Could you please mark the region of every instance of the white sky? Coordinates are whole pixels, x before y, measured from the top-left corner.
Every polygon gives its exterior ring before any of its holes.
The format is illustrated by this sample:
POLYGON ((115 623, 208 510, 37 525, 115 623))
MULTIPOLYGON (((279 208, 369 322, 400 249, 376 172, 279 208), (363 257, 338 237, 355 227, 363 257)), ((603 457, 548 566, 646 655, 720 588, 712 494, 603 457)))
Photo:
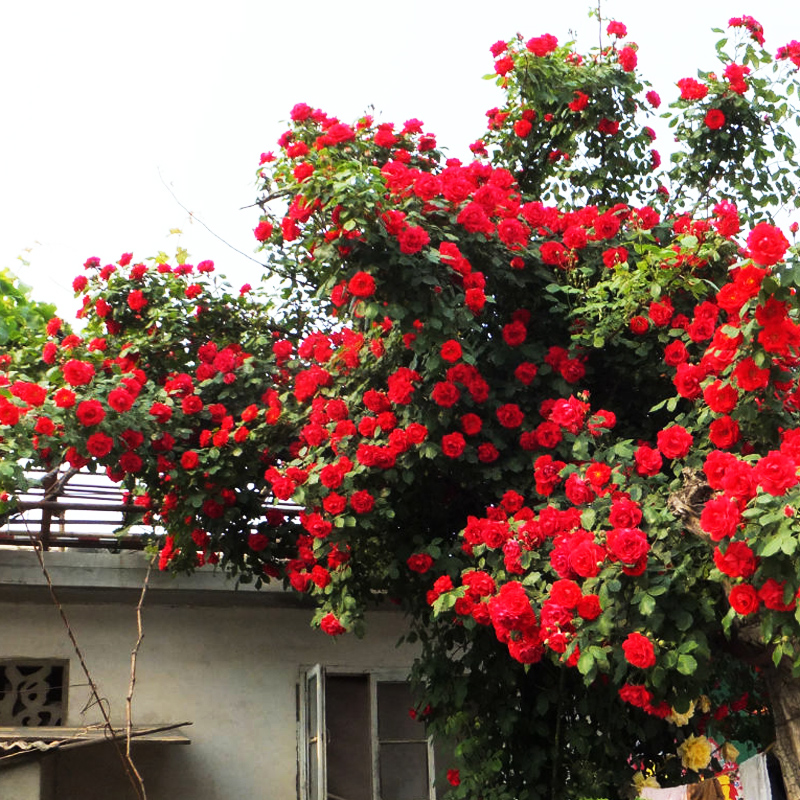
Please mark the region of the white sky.
MULTIPOLYGON (((400 124, 415 116, 456 156, 467 156, 466 146, 485 130, 485 110, 501 101, 498 88, 480 78, 493 69, 488 46, 519 31, 527 38, 549 32, 563 42, 575 31, 582 50, 597 42, 597 21, 588 19, 589 0, 476 2, 472 0, 405 0, 401 3, 360 0, 255 1, 145 0, 125 4, 108 0, 7 0, 0 12, 0 88, 4 117, 0 134, 0 267, 9 267, 35 289, 35 298, 54 302, 71 319, 76 308, 70 285, 86 257, 97 255, 106 264, 129 250, 139 259, 182 246, 190 251, 192 263, 211 257, 236 285, 259 280, 258 266, 223 245, 181 209, 162 182, 168 183, 180 201, 224 240, 247 253, 253 253, 257 209, 238 210, 255 200, 254 180, 260 152, 273 149, 292 105, 300 100, 351 122, 373 104, 380 119, 400 124), (169 235, 170 228, 181 228, 182 236, 169 235)), ((750 13, 763 24, 769 51, 800 37, 800 4, 786 0, 763 0, 743 9, 728 0, 676 0, 657 3, 628 0, 602 0, 603 15, 626 23, 630 40, 638 42, 640 70, 667 103, 677 95, 675 80, 715 66, 712 27, 724 28, 730 16, 750 13)))

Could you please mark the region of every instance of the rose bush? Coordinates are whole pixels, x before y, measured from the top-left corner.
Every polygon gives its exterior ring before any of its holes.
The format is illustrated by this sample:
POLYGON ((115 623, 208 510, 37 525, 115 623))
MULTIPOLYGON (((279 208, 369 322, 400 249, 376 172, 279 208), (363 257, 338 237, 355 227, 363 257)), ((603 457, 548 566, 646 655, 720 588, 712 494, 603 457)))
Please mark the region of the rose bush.
POLYGON ((25 484, 24 465, 86 467, 125 482, 159 544, 161 568, 188 571, 216 562, 246 581, 280 580, 317 601, 316 622, 330 635, 363 630, 363 609, 384 595, 404 608, 420 653, 416 667, 420 713, 453 747, 453 797, 529 798, 619 794, 642 763, 663 781, 680 780, 680 760, 697 773, 715 765, 697 743, 705 734, 763 745, 773 734, 766 713, 765 664, 799 666, 796 555, 800 534, 800 318, 796 250, 769 216, 771 206, 796 197, 797 182, 783 86, 796 87, 796 64, 785 48, 774 62, 753 19, 731 19, 731 52, 720 42, 723 71, 681 79, 669 116, 681 148, 669 170, 662 168, 645 115, 662 101, 636 73, 637 53, 621 22, 608 25, 612 44, 582 57, 550 34, 492 45, 502 103, 488 112, 488 131, 471 145, 474 162, 446 159, 418 119, 397 127, 365 116, 351 126, 302 102, 292 109, 290 126, 259 166, 261 216, 253 233, 280 288, 233 290, 215 277, 213 263, 123 258, 104 266, 93 257, 75 282, 84 328, 75 336, 53 322, 46 341, 4 354, 0 414, 6 511, 25 484), (741 657, 743 629, 760 649, 760 673, 741 657))

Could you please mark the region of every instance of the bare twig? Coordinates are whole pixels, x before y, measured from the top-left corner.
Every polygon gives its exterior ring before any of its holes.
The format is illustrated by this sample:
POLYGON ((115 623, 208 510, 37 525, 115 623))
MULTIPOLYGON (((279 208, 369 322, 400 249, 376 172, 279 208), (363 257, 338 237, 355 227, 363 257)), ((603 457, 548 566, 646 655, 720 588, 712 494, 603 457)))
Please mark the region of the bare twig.
POLYGON ((159 169, 159 176, 163 184, 178 205, 190 216, 192 220, 196 221, 212 235, 225 245, 239 254, 266 269, 267 265, 250 255, 240 250, 221 237, 204 222, 185 206, 177 197, 174 191, 164 179, 159 169))
POLYGON ((104 726, 109 733, 114 747, 121 761, 125 772, 139 800, 146 800, 146 792, 143 782, 130 757, 122 748, 112 724, 106 704, 101 696, 87 665, 82 651, 77 641, 65 611, 55 591, 50 574, 44 562, 42 546, 29 531, 28 535, 46 581, 51 598, 59 613, 89 686, 91 694, 100 709, 104 722, 104 726))
POLYGON ((129 689, 126 698, 126 756, 140 783, 143 787, 143 782, 132 760, 131 753, 132 727, 132 699, 136 682, 136 666, 138 653, 144 636, 142 624, 142 609, 152 569, 156 556, 154 555, 150 560, 145 576, 136 610, 137 630, 137 639, 131 654, 129 689))

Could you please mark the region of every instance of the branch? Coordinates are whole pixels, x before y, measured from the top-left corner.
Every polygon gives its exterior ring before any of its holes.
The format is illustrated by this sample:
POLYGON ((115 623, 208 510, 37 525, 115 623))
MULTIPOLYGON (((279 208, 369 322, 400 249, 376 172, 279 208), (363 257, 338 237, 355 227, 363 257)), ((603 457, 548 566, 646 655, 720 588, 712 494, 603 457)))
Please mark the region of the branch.
POLYGON ((131 758, 132 722, 132 701, 136 680, 136 665, 138 653, 144 636, 142 625, 142 608, 152 569, 156 557, 154 554, 149 563, 136 609, 137 631, 137 640, 131 653, 130 678, 128 693, 126 697, 126 756, 141 786, 143 787, 143 781, 131 758))
POLYGON ((214 231, 204 222, 185 206, 181 202, 177 197, 172 189, 165 181, 159 169, 159 176, 162 183, 178 205, 189 215, 191 219, 196 221, 202 226, 213 236, 228 247, 244 257, 252 261, 266 270, 268 266, 257 259, 233 246, 214 231))
POLYGON ((110 733, 114 747, 121 761, 125 772, 139 800, 146 800, 146 792, 142 779, 130 758, 130 754, 123 751, 117 738, 107 709, 87 665, 82 651, 76 639, 64 609, 55 591, 50 574, 44 562, 41 543, 36 540, 29 531, 28 535, 46 581, 51 598, 59 613, 89 686, 91 694, 99 707, 104 721, 104 726, 110 733))

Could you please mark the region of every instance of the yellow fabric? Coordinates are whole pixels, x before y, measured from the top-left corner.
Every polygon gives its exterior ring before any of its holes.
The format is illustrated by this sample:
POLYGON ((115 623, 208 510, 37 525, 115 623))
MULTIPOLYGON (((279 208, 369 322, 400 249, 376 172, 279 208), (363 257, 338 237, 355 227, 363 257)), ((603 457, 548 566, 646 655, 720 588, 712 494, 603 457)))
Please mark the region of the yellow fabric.
POLYGON ((721 774, 716 776, 722 790, 725 800, 734 800, 734 795, 732 792, 732 785, 729 776, 725 774, 721 774))

